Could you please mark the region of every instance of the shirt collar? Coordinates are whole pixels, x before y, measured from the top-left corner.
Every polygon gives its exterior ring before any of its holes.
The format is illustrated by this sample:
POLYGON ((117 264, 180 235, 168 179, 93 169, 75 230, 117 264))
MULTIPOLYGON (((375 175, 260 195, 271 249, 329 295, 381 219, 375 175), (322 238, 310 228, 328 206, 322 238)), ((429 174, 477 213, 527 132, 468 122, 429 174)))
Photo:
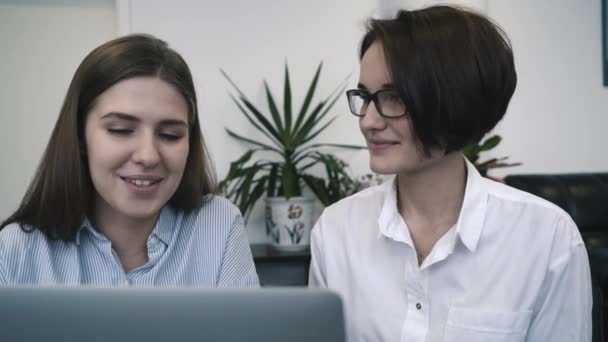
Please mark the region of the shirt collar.
POLYGON ((486 181, 479 173, 473 164, 465 158, 467 173, 467 178, 463 203, 456 226, 456 232, 465 246, 471 251, 475 251, 477 247, 481 234, 486 214, 487 206, 487 201, 488 195, 486 181))
MULTIPOLYGON (((168 206, 164 206, 161 210, 159 218, 151 234, 151 237, 155 237, 168 246, 174 232, 173 225, 176 213, 173 209, 168 206)), ((75 240, 76 245, 80 245, 82 232, 87 231, 94 236, 101 239, 106 239, 105 237, 94 229, 88 217, 85 218, 81 226, 76 235, 75 240)))
POLYGON ((413 247, 414 247, 409 230, 405 222, 401 216, 397 207, 397 183, 396 181, 397 177, 393 177, 383 184, 385 195, 384 200, 378 220, 379 228, 378 237, 384 236, 399 242, 405 243, 413 247))
POLYGON ((99 238, 103 238, 101 234, 94 229, 92 224, 88 217, 85 217, 81 226, 76 235, 75 239, 75 243, 77 246, 80 245, 82 237, 83 232, 87 232, 94 236, 99 238))
POLYGON ((175 218, 176 214, 175 210, 168 206, 164 206, 161 211, 160 216, 154 229, 152 233, 155 236, 166 245, 168 246, 172 238, 175 231, 174 226, 175 218))
MULTIPOLYGON (((458 237, 469 251, 475 251, 481 234, 485 217, 487 204, 487 191, 484 179, 479 173, 472 163, 465 159, 467 173, 467 177, 465 189, 465 194, 462 207, 456 225, 456 233, 454 238, 458 237)), ((385 193, 384 202, 378 219, 379 229, 379 237, 382 235, 394 240, 405 243, 413 247, 413 242, 406 225, 397 208, 396 177, 394 177, 383 185, 385 188, 385 193)))

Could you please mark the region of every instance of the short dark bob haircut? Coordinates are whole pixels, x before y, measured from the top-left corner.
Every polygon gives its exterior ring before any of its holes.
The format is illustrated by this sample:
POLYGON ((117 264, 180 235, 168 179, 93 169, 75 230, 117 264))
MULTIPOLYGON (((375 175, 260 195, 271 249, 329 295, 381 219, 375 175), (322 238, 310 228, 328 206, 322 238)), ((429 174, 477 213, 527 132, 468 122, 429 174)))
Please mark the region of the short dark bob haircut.
POLYGON ((370 20, 360 48, 360 59, 375 41, 382 45, 394 87, 403 100, 410 116, 414 133, 426 153, 436 147, 447 153, 460 150, 468 144, 480 141, 503 117, 516 87, 517 79, 512 51, 509 40, 503 30, 487 18, 470 10, 449 6, 435 6, 413 11, 401 10, 393 20, 370 20))
POLYGON ((41 230, 49 239, 73 240, 86 217, 92 214, 95 190, 89 172, 84 135, 86 116, 94 106, 98 96, 118 82, 135 77, 157 77, 170 84, 182 95, 188 104, 189 152, 182 180, 168 204, 176 209, 188 211, 200 207, 216 190, 215 173, 204 144, 198 117, 197 101, 191 73, 184 59, 163 41, 150 35, 138 34, 117 38, 98 47, 86 56, 78 68, 70 84, 49 142, 33 179, 18 209, 0 225, 0 229, 16 221, 24 231, 41 230))

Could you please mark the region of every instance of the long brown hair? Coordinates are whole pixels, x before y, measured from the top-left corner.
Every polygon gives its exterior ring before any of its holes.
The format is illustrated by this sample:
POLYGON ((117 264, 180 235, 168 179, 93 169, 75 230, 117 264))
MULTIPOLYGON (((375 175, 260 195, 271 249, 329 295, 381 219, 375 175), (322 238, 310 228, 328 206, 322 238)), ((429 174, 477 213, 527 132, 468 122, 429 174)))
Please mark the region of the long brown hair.
POLYGON ((84 126, 87 114, 93 107, 98 96, 115 84, 123 80, 140 76, 155 76, 174 86, 187 101, 189 109, 189 151, 183 177, 176 191, 169 201, 169 205, 177 209, 188 211, 198 207, 216 191, 215 173, 202 137, 198 116, 196 95, 190 70, 183 58, 163 41, 150 35, 136 34, 115 39, 98 47, 86 56, 78 68, 71 82, 49 142, 34 176, 18 209, 0 225, 0 229, 12 223, 18 223, 24 231, 40 230, 51 239, 73 240, 87 215, 91 214, 95 190, 92 184, 88 167, 84 137, 84 126))

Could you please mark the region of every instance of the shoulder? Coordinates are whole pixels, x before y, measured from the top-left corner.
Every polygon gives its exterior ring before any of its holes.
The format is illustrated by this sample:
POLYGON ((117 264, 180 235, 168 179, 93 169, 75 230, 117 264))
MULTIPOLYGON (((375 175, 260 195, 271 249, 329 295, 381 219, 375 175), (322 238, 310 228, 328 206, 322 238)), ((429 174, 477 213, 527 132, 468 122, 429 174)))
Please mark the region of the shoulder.
POLYGON ((532 194, 492 180, 484 179, 487 186, 488 192, 491 197, 505 202, 517 203, 537 208, 537 210, 550 212, 561 215, 568 215, 565 211, 556 205, 542 198, 532 194))
POLYGON ((6 252, 17 251, 24 251, 24 248, 33 243, 47 242, 48 240, 44 234, 38 230, 30 226, 26 226, 16 223, 12 223, 0 230, 0 251, 6 252))
POLYGON ((379 213, 382 207, 387 193, 390 189, 391 183, 383 183, 383 184, 370 187, 343 199, 325 208, 322 216, 326 218, 340 218, 344 219, 345 215, 356 213, 368 215, 372 213, 379 213))
POLYGON ((221 196, 213 195, 205 198, 201 205, 194 209, 189 211, 177 210, 177 216, 183 216, 186 218, 197 218, 199 219, 210 218, 210 216, 225 217, 233 217, 240 216, 240 210, 229 200, 221 196))
POLYGON ((12 223, 0 230, 0 263, 6 263, 6 260, 12 260, 12 262, 17 262, 29 258, 33 250, 37 251, 50 248, 51 242, 42 232, 30 226, 26 226, 16 223, 12 223))
POLYGON ((518 219, 524 224, 519 224, 520 229, 526 229, 533 230, 532 234, 546 240, 551 239, 555 242, 556 239, 574 245, 583 244, 583 240, 575 223, 567 212, 555 204, 542 198, 527 192, 516 189, 507 185, 490 180, 484 180, 487 182, 489 210, 501 211, 501 216, 513 220, 518 219))
POLYGON ((391 183, 385 183, 383 184, 371 187, 345 198, 325 208, 314 227, 312 234, 317 238, 321 238, 325 240, 343 240, 344 238, 356 240, 364 239, 370 235, 377 234, 378 228, 378 220, 382 211, 388 193, 391 189, 391 183))
POLYGON ((511 187, 507 185, 490 180, 486 180, 489 197, 488 201, 493 201, 498 203, 505 208, 513 207, 527 210, 530 213, 532 213, 539 217, 544 217, 550 220, 571 220, 569 214, 557 205, 536 195, 511 187))
POLYGON ((223 213, 227 215, 234 216, 241 215, 238 207, 229 200, 221 196, 215 195, 204 204, 203 209, 219 213, 223 213))
POLYGON ((203 229, 208 232, 211 231, 229 231, 233 225, 240 223, 242 224, 243 220, 239 209, 231 202, 227 199, 223 197, 215 195, 206 199, 199 207, 188 212, 178 211, 177 216, 178 220, 185 226, 190 226, 196 229, 203 229))

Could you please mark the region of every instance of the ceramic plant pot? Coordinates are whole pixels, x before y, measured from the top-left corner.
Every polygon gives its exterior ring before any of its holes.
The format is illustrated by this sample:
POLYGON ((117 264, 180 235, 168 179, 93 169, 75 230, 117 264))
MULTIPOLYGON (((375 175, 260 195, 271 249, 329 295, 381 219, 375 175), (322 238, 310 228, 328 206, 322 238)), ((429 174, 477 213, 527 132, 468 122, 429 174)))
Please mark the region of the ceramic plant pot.
POLYGON ((310 244, 310 232, 312 227, 313 199, 302 197, 292 197, 288 199, 284 197, 271 197, 266 199, 265 217, 266 225, 266 233, 273 247, 284 250, 298 250, 308 248, 310 244))

